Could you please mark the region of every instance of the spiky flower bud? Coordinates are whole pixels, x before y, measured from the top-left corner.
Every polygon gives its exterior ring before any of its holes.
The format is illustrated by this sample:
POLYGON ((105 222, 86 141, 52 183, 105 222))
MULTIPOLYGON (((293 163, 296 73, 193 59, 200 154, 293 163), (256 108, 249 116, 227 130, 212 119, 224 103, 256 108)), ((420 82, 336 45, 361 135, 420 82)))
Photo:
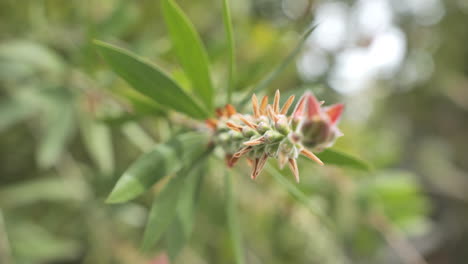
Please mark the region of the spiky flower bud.
POLYGON ((311 92, 306 92, 298 102, 291 116, 286 115, 294 100, 294 95, 289 98, 280 110, 279 106, 280 94, 277 90, 272 105, 268 104, 268 97, 263 97, 260 105, 255 94, 252 97, 253 115, 240 114, 230 105, 217 110, 218 120, 211 119, 206 121, 207 125, 214 130, 214 142, 222 148, 226 154, 227 166, 232 167, 241 157, 245 157, 253 167, 251 178, 255 179, 264 167, 269 157, 277 159, 281 168, 287 164, 299 182, 299 174, 296 161, 300 153, 323 166, 322 161, 310 151, 305 148, 308 147, 315 151, 319 151, 332 145, 338 136, 342 135, 336 126, 343 109, 343 105, 339 104, 323 108, 311 92))

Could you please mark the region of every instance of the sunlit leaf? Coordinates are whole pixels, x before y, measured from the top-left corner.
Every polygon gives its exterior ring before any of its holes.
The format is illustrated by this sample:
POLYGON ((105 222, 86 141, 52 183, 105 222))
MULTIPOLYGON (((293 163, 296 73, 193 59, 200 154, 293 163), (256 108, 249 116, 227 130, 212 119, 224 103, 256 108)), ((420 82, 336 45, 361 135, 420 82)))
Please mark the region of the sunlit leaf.
POLYGON ((116 73, 130 84, 132 87, 160 104, 186 114, 194 118, 201 119, 208 117, 208 112, 189 96, 181 87, 159 68, 129 52, 125 50, 100 41, 94 41, 102 55, 116 73))
POLYGON ((154 184, 161 179, 166 176, 174 173, 193 160, 206 150, 208 137, 207 135, 195 132, 191 132, 176 137, 166 143, 157 145, 151 152, 144 154, 127 169, 117 183, 106 201, 112 203, 118 203, 127 201, 134 198, 150 188, 154 184))
POLYGON ((214 89, 211 81, 208 57, 202 42, 193 25, 176 3, 172 0, 162 0, 162 8, 164 17, 174 49, 179 61, 191 82, 192 82, 192 89, 195 95, 199 96, 207 107, 207 108, 211 110, 213 106, 213 101, 214 89))
POLYGON ((327 149, 322 152, 316 154, 326 165, 335 165, 341 167, 346 167, 359 170, 366 171, 372 170, 369 164, 362 160, 353 156, 334 149, 327 149))

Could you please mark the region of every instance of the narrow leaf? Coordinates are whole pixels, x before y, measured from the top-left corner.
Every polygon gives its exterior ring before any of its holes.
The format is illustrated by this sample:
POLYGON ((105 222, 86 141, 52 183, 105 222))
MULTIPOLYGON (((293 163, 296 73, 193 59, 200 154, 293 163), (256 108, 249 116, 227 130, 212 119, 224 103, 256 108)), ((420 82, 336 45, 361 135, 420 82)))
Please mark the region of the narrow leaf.
POLYGON ((46 116, 46 120, 44 124, 44 129, 37 152, 37 157, 38 163, 41 168, 48 168, 56 164, 59 160, 67 145, 68 141, 73 134, 75 125, 72 105, 67 104, 70 102, 61 102, 57 104, 57 106, 52 108, 46 116))
POLYGON ((91 119, 87 117, 83 116, 80 123, 81 133, 83 137, 83 142, 89 154, 96 164, 102 174, 106 175, 111 175, 114 171, 114 159, 112 139, 110 128, 104 124, 91 119))
POLYGON ((327 165, 328 164, 336 165, 342 167, 346 167, 364 171, 370 171, 371 167, 368 163, 360 159, 348 154, 335 150, 331 149, 327 149, 322 152, 316 155, 327 165))
POLYGON ((166 235, 167 239, 167 248, 168 254, 171 260, 174 261, 189 239, 192 233, 193 221, 196 203, 196 190, 197 192, 201 180, 205 171, 205 166, 202 166, 196 173, 192 173, 187 179, 179 198, 177 206, 177 214, 175 219, 172 223, 166 235))
POLYGON ((173 80, 169 76, 156 66, 148 62, 125 50, 97 40, 95 44, 104 58, 118 75, 127 81, 132 87, 160 104, 186 114, 194 118, 201 119, 208 117, 207 111, 198 104, 173 80))
POLYGON ((162 0, 162 8, 165 21, 167 25, 171 40, 179 61, 192 84, 192 88, 195 94, 200 97, 209 110, 211 110, 213 106, 213 97, 214 91, 210 75, 209 64, 208 57, 202 42, 198 34, 193 25, 176 3, 172 0, 162 0))
POLYGON ((143 155, 129 167, 118 181, 108 198, 106 202, 113 203, 119 203, 127 201, 134 198, 147 190, 154 184, 164 177, 168 175, 176 172, 186 164, 189 163, 199 156, 206 149, 208 137, 204 134, 194 132, 190 132, 176 137, 165 144, 159 144, 150 152, 143 155))
POLYGON ((317 26, 313 26, 305 32, 296 46, 280 64, 274 69, 257 85, 252 88, 245 96, 239 104, 239 109, 243 107, 247 103, 248 103, 253 93, 257 93, 263 90, 275 79, 279 76, 294 59, 298 55, 306 41, 308 37, 313 31, 317 26))
MULTIPOLYGON (((191 163, 178 172, 176 176, 168 183, 156 198, 152 206, 144 235, 142 248, 146 251, 150 250, 159 240, 169 227, 173 223, 178 211, 178 204, 186 183, 195 172, 196 175, 198 170, 204 163, 205 159, 212 150, 207 150, 202 155, 197 158, 192 160, 191 163)), ((183 230, 183 223, 181 220, 181 226, 183 230)))
POLYGON ((227 40, 229 57, 229 70, 227 96, 227 103, 231 103, 232 99, 232 93, 234 88, 235 68, 235 44, 233 30, 231 15, 229 4, 229 0, 223 0, 223 19, 225 30, 227 40))

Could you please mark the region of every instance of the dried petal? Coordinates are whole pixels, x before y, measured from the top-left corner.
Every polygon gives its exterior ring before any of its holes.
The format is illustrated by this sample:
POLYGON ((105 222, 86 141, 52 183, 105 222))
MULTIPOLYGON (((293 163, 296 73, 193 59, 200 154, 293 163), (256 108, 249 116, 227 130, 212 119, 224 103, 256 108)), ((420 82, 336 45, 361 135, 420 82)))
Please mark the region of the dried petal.
POLYGON ((301 154, 316 162, 321 165, 324 165, 324 163, 314 154, 310 151, 306 149, 302 149, 301 152, 301 154))
POLYGON ((257 125, 247 120, 244 116, 240 115, 239 118, 243 123, 252 128, 255 129, 258 127, 257 125))
POLYGON ((227 116, 230 117, 238 112, 236 110, 235 107, 230 104, 227 104, 225 107, 227 116))
POLYGON ((295 96, 293 95, 289 97, 281 109, 280 114, 285 115, 286 115, 295 98, 295 96))
POLYGON ((276 90, 274 98, 273 107, 273 111, 274 109, 275 114, 279 114, 279 105, 280 95, 280 91, 278 90, 276 90))
POLYGON ((265 115, 267 114, 266 112, 266 108, 268 104, 268 96, 264 96, 262 99, 260 107, 260 113, 261 115, 265 115))
POLYGON ((244 145, 249 146, 254 146, 264 143, 265 141, 264 137, 259 137, 261 138, 254 139, 243 143, 244 145))
POLYGON ((289 167, 294 175, 297 183, 299 183, 300 179, 299 177, 299 173, 296 160, 294 159, 290 159, 288 160, 289 162, 289 167))
POLYGON ((229 128, 233 130, 238 132, 242 132, 242 126, 236 124, 231 121, 227 121, 226 124, 228 127, 229 128))
POLYGON ((252 105, 253 109, 254 117, 257 118, 260 116, 260 110, 258 104, 258 100, 255 94, 253 94, 252 97, 252 105))

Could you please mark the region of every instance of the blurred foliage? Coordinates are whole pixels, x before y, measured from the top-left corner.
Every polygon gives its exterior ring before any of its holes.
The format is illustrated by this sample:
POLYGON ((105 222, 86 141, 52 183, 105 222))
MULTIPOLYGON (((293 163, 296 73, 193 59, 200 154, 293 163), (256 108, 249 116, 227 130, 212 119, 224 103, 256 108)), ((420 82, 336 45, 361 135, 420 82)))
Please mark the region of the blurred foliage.
MULTIPOLYGON (((283 94, 300 94, 309 88, 328 102, 344 101, 348 108, 340 126, 346 135, 338 140, 335 152, 322 153, 324 158, 354 153, 372 165, 370 170, 356 170, 354 160, 339 159, 349 166, 318 166, 300 161, 302 184, 294 184, 289 172, 279 170, 272 163, 255 183, 249 179, 247 166, 238 166, 225 178, 225 167, 218 154, 191 171, 168 168, 169 174, 184 174, 184 183, 171 175, 149 175, 162 178, 149 192, 125 204, 111 205, 104 202, 122 173, 143 153, 151 154, 170 139, 199 125, 133 90, 105 64, 92 44, 96 38, 127 49, 157 64, 181 86, 182 92, 191 93, 193 78, 200 77, 199 83, 212 78, 216 107, 224 104, 229 80, 230 43, 226 40, 222 1, 177 1, 202 38, 211 75, 203 79, 197 73, 187 74, 190 62, 180 62, 183 51, 169 38, 159 1, 2 0, 0 3, 0 263, 157 263, 157 255, 168 254, 176 263, 408 263, 420 252, 428 263, 463 263, 468 257, 468 7, 463 1, 441 1, 445 15, 434 24, 421 23, 417 14, 399 14, 395 24, 406 34, 406 55, 392 78, 377 78, 356 94, 342 94, 328 87, 331 68, 312 81, 300 74, 299 63, 285 67, 266 88, 265 94, 280 88, 283 94), (144 246, 151 250, 140 250, 146 222, 163 221, 147 228, 167 227, 167 230, 146 230, 144 246), (161 212, 175 216, 169 221, 153 217, 161 212), (232 197, 224 187, 225 182, 233 184, 232 197), (232 234, 232 221, 238 224, 238 234, 232 234), (173 197, 181 193, 176 206, 173 197)), ((230 1, 236 52, 235 80, 232 85, 234 103, 240 101, 292 53, 303 32, 312 25, 320 1, 230 1)), ((338 50, 326 55, 335 63, 338 50)), ((396 10, 400 1, 390 1, 396 10)), ((352 7, 356 1, 342 1, 352 7)), ((180 158, 180 151, 169 156, 180 158)))

